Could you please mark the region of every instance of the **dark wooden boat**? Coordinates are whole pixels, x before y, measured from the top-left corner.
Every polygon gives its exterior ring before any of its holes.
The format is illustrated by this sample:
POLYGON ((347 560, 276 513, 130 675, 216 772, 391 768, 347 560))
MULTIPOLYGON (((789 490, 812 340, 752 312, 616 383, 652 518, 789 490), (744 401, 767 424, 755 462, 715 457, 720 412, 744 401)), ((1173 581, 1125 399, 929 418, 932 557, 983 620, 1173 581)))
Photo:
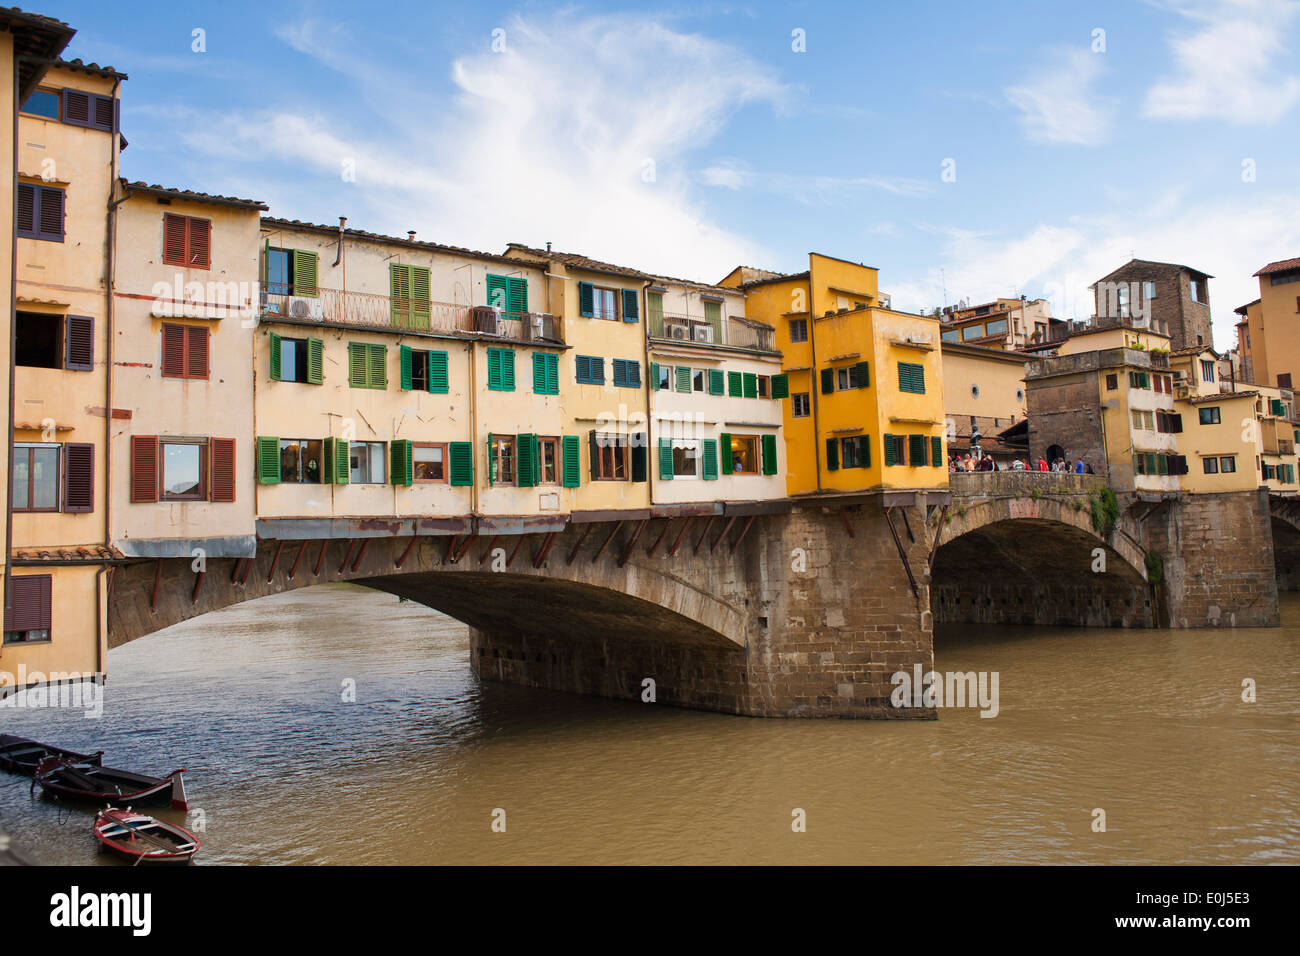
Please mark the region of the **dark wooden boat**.
POLYGON ((87 762, 49 756, 39 763, 34 774, 33 786, 39 784, 48 795, 117 806, 132 805, 161 805, 182 810, 188 809, 181 770, 174 771, 162 779, 87 762))
POLYGON ((0 734, 0 769, 31 776, 42 759, 49 757, 59 757, 86 763, 101 764, 103 751, 92 754, 83 754, 12 735, 0 734))
POLYGON ((174 863, 179 864, 189 863, 200 847, 199 839, 188 830, 133 811, 129 807, 125 809, 108 809, 98 812, 94 826, 94 833, 102 848, 116 853, 138 864, 174 863))

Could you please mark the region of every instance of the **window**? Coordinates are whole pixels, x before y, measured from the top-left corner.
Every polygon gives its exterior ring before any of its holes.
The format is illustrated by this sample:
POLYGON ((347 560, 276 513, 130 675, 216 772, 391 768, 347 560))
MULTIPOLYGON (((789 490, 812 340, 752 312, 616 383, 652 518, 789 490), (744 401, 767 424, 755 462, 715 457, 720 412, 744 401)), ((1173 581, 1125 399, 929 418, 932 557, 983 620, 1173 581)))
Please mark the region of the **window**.
POLYGON ((1179 414, 1157 411, 1155 414, 1155 424, 1156 430, 1162 433, 1171 433, 1175 434, 1183 432, 1182 416, 1179 414))
POLYGON ((209 375, 209 330, 205 327, 164 323, 161 327, 161 376, 166 377, 196 379, 207 379, 209 375))
POLYGON ((66 123, 110 132, 115 129, 116 109, 115 100, 111 97, 65 88, 62 92, 62 121, 66 123))
POLYGON ((511 318, 517 318, 528 313, 528 303, 527 280, 523 277, 488 274, 486 278, 487 294, 487 305, 511 313, 511 318))
POLYGON ((488 370, 488 389, 498 391, 515 391, 515 353, 513 349, 493 348, 488 348, 487 352, 488 370))
POLYGON ((323 442, 319 440, 307 440, 281 439, 279 443, 280 465, 280 479, 282 483, 321 483, 323 471, 323 442))
POLYGON ((90 317, 69 315, 65 316, 25 312, 16 312, 15 333, 16 343, 15 364, 19 366, 88 371, 94 369, 94 320, 90 317))
POLYGON ((266 252, 266 292, 271 295, 317 297, 319 293, 318 284, 318 253, 291 249, 268 248, 266 252))
POLYGON ((491 435, 489 441, 489 485, 509 485, 515 483, 516 440, 514 435, 491 435))
POLYGON ((720 369, 708 369, 708 393, 711 395, 716 395, 720 396, 724 394, 724 372, 720 369))
POLYGON ((809 393, 796 393, 791 396, 792 404, 792 417, 808 417, 810 414, 810 397, 809 393))
POLYGON ((692 380, 692 391, 703 393, 706 388, 706 370, 694 370, 692 380))
POLYGON ((640 388, 639 362, 634 360, 613 359, 613 385, 623 387, 640 388))
POLYGON ((989 321, 986 325, 986 335, 1005 335, 1008 328, 1008 323, 1006 318, 989 321))
POLYGON ((791 343, 799 343, 808 341, 808 327, 806 318, 788 319, 789 327, 789 335, 791 343))
POLYGON ((899 390, 904 392, 919 393, 925 393, 924 368, 921 364, 898 362, 899 390))
POLYGON ((1129 371, 1129 383, 1131 388, 1144 389, 1150 389, 1151 385, 1149 373, 1143 372, 1129 371))
POLYGON ((960 342, 960 333, 958 329, 950 329, 942 332, 941 335, 941 339, 946 342, 960 342))
POLYGON ((61 114, 60 94, 56 91, 38 89, 31 93, 21 106, 21 113, 52 119, 59 119, 61 114))
POLYGON ((203 218, 168 213, 164 213, 162 259, 164 264, 201 269, 210 269, 210 250, 211 220, 203 218))
POLYGON ((1206 288, 1206 282, 1202 279, 1192 279, 1190 282, 1191 295, 1193 300, 1203 304, 1207 302, 1208 298, 1206 288))
POLYGON ((1219 474, 1219 461, 1217 457, 1207 457, 1202 459, 1203 467, 1204 474, 1219 474))
POLYGON ((673 440, 671 444, 672 460, 672 479, 696 479, 701 477, 701 449, 699 440, 673 440))
POLYGON ((1145 281, 1142 284, 1143 296, 1147 301, 1157 298, 1156 283, 1153 281, 1145 281))
POLYGON ((12 487, 13 511, 52 512, 58 510, 59 492, 59 474, 61 446, 57 444, 24 444, 15 444, 13 455, 13 472, 12 487))
POLYGON ((906 436, 885 434, 883 438, 885 466, 906 465, 906 436))
MULTIPOLYGON (((835 390, 844 390, 854 388, 864 388, 869 386, 869 367, 867 362, 860 362, 852 366, 835 369, 834 373, 835 390)), ((827 385, 827 373, 832 370, 823 370, 823 386, 827 385)), ((829 391, 824 386, 823 392, 829 391)))
POLYGON ((656 363, 653 366, 656 390, 670 390, 672 386, 673 367, 656 363))
POLYGON ((982 323, 978 323, 962 327, 961 333, 963 341, 969 341, 983 337, 984 332, 982 323))
POLYGON ((1215 381, 1215 363, 1211 360, 1202 359, 1200 363, 1201 369, 1201 375, 1202 381, 1209 383, 1215 381))
POLYGON ((579 282, 579 312, 581 316, 615 321, 619 319, 618 308, 619 290, 609 288, 597 287, 589 283, 579 282))
POLYGON ((748 398, 758 398, 757 377, 756 373, 742 373, 743 393, 743 397, 748 398))
POLYGON ((415 443, 412 448, 413 478, 414 482, 439 483, 446 483, 448 479, 447 468, 447 445, 443 443, 415 443))
POLYGON ((52 575, 15 575, 10 578, 11 604, 5 614, 3 644, 13 644, 45 642, 51 640, 52 596, 52 575))
POLYGON ((429 329, 431 324, 430 269, 403 263, 390 263, 390 323, 396 327, 418 329, 429 329))
POLYGON ((675 368, 675 377, 676 391, 683 393, 688 393, 692 391, 692 368, 681 366, 675 368))
POLYGON ((559 483, 561 474, 560 455, 560 441, 558 437, 539 437, 538 442, 538 472, 539 484, 548 485, 554 485, 559 483))
POLYGON ((353 484, 381 484, 385 482, 385 450, 383 442, 353 442, 348 443, 349 457, 349 481, 353 484))
POLYGON ((604 361, 602 357, 578 355, 575 359, 576 369, 576 379, 577 383, 594 384, 604 384, 605 380, 604 371, 604 361))
POLYGON ((1198 410, 1199 414, 1199 423, 1202 425, 1215 425, 1220 424, 1221 420, 1219 407, 1203 407, 1198 410))
POLYGON ((159 458, 161 465, 161 487, 160 496, 162 500, 204 500, 207 496, 206 440, 159 439, 159 458))
POLYGON ((732 435, 730 439, 730 453, 731 466, 729 470, 733 474, 758 474, 758 436, 732 435))
POLYGON ((64 220, 65 194, 63 188, 20 183, 18 187, 17 206, 15 212, 15 231, 17 236, 40 240, 62 242, 64 238, 64 220))
POLYGON ((349 386, 355 388, 386 389, 386 345, 380 344, 348 342, 349 360, 349 386))
POLYGON ((663 334, 663 294, 659 292, 647 292, 647 306, 648 316, 651 323, 652 334, 658 336, 663 334))
POLYGON ((1133 426, 1134 429, 1143 430, 1154 430, 1153 412, 1135 409, 1131 411, 1133 426))
POLYGON ((769 395, 769 377, 764 375, 757 376, 757 394, 759 398, 767 398, 769 395))
POLYGON ((533 352, 533 389, 535 394, 558 395, 558 355, 554 353, 540 352, 533 352))
POLYGON ((319 384, 323 383, 323 341, 319 339, 299 339, 283 338, 271 332, 269 337, 270 349, 271 379, 279 381, 319 384))
POLYGON ((1116 390, 1118 387, 1118 378, 1117 374, 1108 374, 1106 377, 1106 386, 1107 390, 1116 390))
POLYGON ((869 435, 847 437, 840 439, 840 468, 865 468, 870 467, 870 454, 869 435))
POLYGON ((628 480, 627 437, 615 434, 599 433, 592 431, 590 435, 592 462, 592 480, 628 480))

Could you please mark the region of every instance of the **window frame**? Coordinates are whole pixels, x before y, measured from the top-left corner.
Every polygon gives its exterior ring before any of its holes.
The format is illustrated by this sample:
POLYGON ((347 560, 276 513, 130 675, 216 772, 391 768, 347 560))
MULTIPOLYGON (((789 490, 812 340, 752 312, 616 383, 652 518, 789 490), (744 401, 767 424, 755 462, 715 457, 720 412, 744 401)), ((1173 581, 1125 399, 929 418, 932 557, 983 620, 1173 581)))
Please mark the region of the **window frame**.
POLYGON ((811 397, 810 393, 791 393, 791 418, 805 418, 811 416, 811 397), (803 410, 800 411, 801 404, 803 410))
POLYGON ((20 449, 27 450, 27 486, 25 490, 27 506, 20 507, 15 503, 11 509, 16 513, 59 513, 62 509, 64 453, 63 443, 14 442, 11 458, 10 501, 16 501, 17 455, 20 449), (49 508, 32 508, 34 482, 32 452, 45 449, 55 449, 54 476, 54 506, 49 508))
POLYGON ((67 190, 63 187, 44 184, 18 182, 17 191, 19 208, 14 209, 14 236, 40 241, 64 242, 67 234, 67 190), (56 192, 60 195, 59 225, 57 233, 48 232, 42 228, 42 210, 45 204, 44 194, 56 192), (23 189, 31 189, 31 229, 21 228, 18 221, 23 189))
POLYGON ((597 432, 596 448, 599 452, 597 459, 596 475, 593 480, 602 481, 631 481, 629 455, 629 444, 621 440, 627 437, 610 432, 603 433, 597 432), (611 475, 606 473, 607 458, 610 466, 611 475), (612 441, 602 441, 602 436, 614 440, 612 441))
POLYGON ((730 436, 731 444, 726 451, 732 455, 730 469, 727 473, 733 475, 762 477, 761 445, 760 436, 756 434, 738 434, 732 433, 730 436), (750 470, 738 470, 736 466, 736 460, 733 449, 736 442, 744 443, 750 450, 754 468, 750 470))
POLYGON ((33 579, 44 582, 40 589, 42 593, 37 598, 44 607, 38 607, 36 615, 38 625, 43 623, 43 626, 10 629, 10 614, 16 615, 20 609, 16 601, 6 614, 0 639, 0 646, 21 646, 31 644, 52 644, 53 636, 52 620, 53 614, 53 574, 30 575, 10 573, 11 588, 19 582, 33 579), (11 638, 10 634, 19 635, 40 634, 44 636, 11 638))
MULTIPOLYGON (((672 480, 703 480, 703 469, 704 463, 702 439, 672 439, 671 444, 673 469, 672 480), (693 451, 694 455, 690 457, 694 464, 694 473, 678 472, 678 457, 677 453, 679 449, 684 452, 693 451)), ((683 461, 689 456, 683 455, 683 461)))
POLYGON ((209 467, 209 438, 158 436, 157 445, 158 501, 176 501, 183 502, 208 500, 209 467), (178 494, 167 490, 167 457, 166 450, 169 445, 185 447, 195 447, 198 451, 199 477, 196 492, 189 494, 178 494))
POLYGON ((789 339, 792 344, 806 343, 809 339, 808 330, 808 318, 792 318, 788 320, 789 324, 789 339), (800 330, 800 334, 796 336, 796 329, 800 330))
POLYGON ((349 469, 348 467, 348 485, 386 485, 388 476, 387 443, 382 441, 359 441, 353 440, 348 442, 349 469), (365 448, 367 457, 368 473, 373 475, 376 460, 382 476, 377 480, 370 478, 359 480, 354 476, 354 470, 352 466, 352 458, 353 452, 361 448, 365 448))
POLYGON ((161 262, 166 265, 207 271, 211 269, 211 247, 213 231, 213 220, 205 217, 164 211, 160 238, 161 242, 161 262), (181 221, 182 231, 183 256, 179 260, 168 252, 168 218, 181 221), (201 261, 195 261, 197 232, 194 223, 201 223, 205 224, 206 246, 203 250, 204 256, 201 261))
POLYGON ((304 484, 308 485, 324 483, 324 439, 293 439, 279 438, 280 470, 280 484, 304 484), (311 481, 304 479, 305 469, 303 465, 305 446, 309 446, 313 443, 319 446, 317 455, 318 477, 316 481, 311 481), (289 444, 297 447, 297 479, 286 478, 284 471, 284 452, 289 444))
POLYGON ((1201 425, 1218 425, 1222 423, 1220 406, 1202 406, 1198 408, 1198 423, 1201 425), (1207 420, 1207 413, 1212 413, 1210 420, 1207 420))
POLYGON ((414 484, 449 484, 450 476, 449 443, 445 442, 412 442, 412 454, 411 459, 412 479, 414 484), (417 472, 415 453, 417 449, 428 449, 441 450, 443 478, 420 478, 417 472))
POLYGON ((490 440, 488 471, 491 486, 518 486, 518 459, 517 436, 513 434, 498 434, 492 433, 490 440), (509 478, 503 477, 502 463, 507 460, 510 467, 509 478))
POLYGON ((563 475, 563 468, 560 436, 538 436, 537 440, 538 472, 538 486, 560 486, 563 475), (553 479, 546 479, 546 472, 548 453, 549 448, 550 463, 553 471, 553 479))

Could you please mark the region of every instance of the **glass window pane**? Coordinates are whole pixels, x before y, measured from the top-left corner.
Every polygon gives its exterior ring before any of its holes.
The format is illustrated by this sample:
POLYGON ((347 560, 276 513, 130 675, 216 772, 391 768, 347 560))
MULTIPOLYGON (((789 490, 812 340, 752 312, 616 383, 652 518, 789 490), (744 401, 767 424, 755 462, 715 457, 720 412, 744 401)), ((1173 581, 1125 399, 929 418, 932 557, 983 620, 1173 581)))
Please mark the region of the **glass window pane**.
POLYGON ((174 496, 188 496, 197 495, 200 490, 200 446, 196 444, 170 444, 164 443, 162 447, 163 479, 164 494, 174 496))
POLYGON ((281 339, 281 345, 279 378, 284 381, 294 381, 298 380, 297 370, 298 366, 298 354, 305 343, 298 340, 288 339, 281 339))
POLYGON ((296 440, 280 440, 280 477, 282 482, 300 482, 300 465, 301 443, 296 440))
POLYGON ((17 509, 24 509, 28 507, 28 484, 30 476, 29 460, 30 456, 30 449, 24 448, 15 448, 13 462, 13 486, 12 490, 13 502, 13 507, 17 509))
POLYGON ((288 295, 290 291, 290 284, 291 278, 289 260, 289 254, 288 250, 270 249, 268 253, 267 272, 267 293, 274 295, 288 295))
POLYGON ((413 451, 413 459, 414 479, 421 481, 444 481, 444 450, 441 446, 427 447, 417 447, 413 451))
POLYGON ((59 95, 54 92, 35 90, 22 105, 22 112, 54 119, 59 119, 59 95))
POLYGON ((32 501, 30 507, 37 509, 56 509, 58 502, 59 447, 55 446, 32 449, 31 472, 31 491, 32 501))

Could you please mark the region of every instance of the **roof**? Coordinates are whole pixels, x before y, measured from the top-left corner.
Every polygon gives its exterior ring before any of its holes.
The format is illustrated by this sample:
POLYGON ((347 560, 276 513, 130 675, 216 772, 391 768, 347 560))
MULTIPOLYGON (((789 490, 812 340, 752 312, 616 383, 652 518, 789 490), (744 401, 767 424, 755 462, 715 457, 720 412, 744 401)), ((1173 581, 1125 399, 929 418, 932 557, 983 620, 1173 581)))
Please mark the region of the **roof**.
POLYGON ((1210 346, 1206 345, 1197 345, 1171 351, 1171 356, 1179 356, 1197 354, 1209 351, 1217 359, 1223 357, 1210 346))
POLYGON ((1156 271, 1185 271, 1205 279, 1214 278, 1212 275, 1182 264, 1160 262, 1133 258, 1127 263, 1104 276, 1099 281, 1104 281, 1132 267, 1136 266, 1143 270, 1156 271))
POLYGON ((1001 360, 1023 365, 1029 360, 1021 351, 1000 349, 958 342, 944 341, 940 339, 940 352, 950 352, 956 354, 963 354, 983 359, 1001 360))
POLYGON ((129 78, 126 74, 117 71, 111 66, 101 66, 96 63, 86 63, 78 58, 70 60, 58 59, 53 65, 63 69, 116 79, 125 80, 129 78))
POLYGON ((119 184, 130 194, 145 194, 205 203, 261 210, 270 209, 267 205, 261 201, 218 195, 147 184, 143 182, 129 182, 124 178, 119 178, 119 184))
POLYGON ((59 547, 13 550, 13 560, 27 562, 44 562, 59 563, 72 561, 121 560, 126 557, 123 552, 114 547, 106 547, 102 545, 87 547, 63 548, 59 547))
POLYGON ((53 18, 20 10, 16 8, 0 8, 0 29, 8 30, 14 37, 14 55, 20 57, 18 69, 18 99, 20 103, 34 90, 48 67, 64 50, 76 31, 65 23, 53 18))
POLYGON ((1251 398, 1258 397, 1260 393, 1256 391, 1238 391, 1234 392, 1222 392, 1215 394, 1191 396, 1183 400, 1190 404, 1197 405, 1249 397, 1251 398))
POLYGON ((510 242, 506 249, 515 249, 548 261, 556 261, 576 269, 642 279, 658 278, 635 268, 624 267, 598 260, 579 254, 540 249, 520 243, 510 242))
MULTIPOLYGON (((380 234, 348 228, 343 230, 344 237, 401 246, 407 248, 451 253, 479 259, 515 265, 530 264, 526 260, 451 245, 380 234)), ((261 221, 263 228, 305 231, 335 237, 340 233, 338 225, 325 225, 296 220, 287 220, 274 217, 263 216, 261 221)), ((531 263, 538 266, 542 263, 531 263)))
POLYGON ((1258 298, 1233 310, 1235 314, 1245 315, 1250 307, 1261 303, 1261 299, 1258 298))
POLYGON ((787 281, 797 281, 810 279, 810 271, 803 271, 803 272, 791 274, 776 274, 769 278, 763 278, 741 283, 737 288, 744 290, 768 284, 772 284, 787 281))
POLYGON ((1291 258, 1270 263, 1255 273, 1255 277, 1300 269, 1300 258, 1291 258))

